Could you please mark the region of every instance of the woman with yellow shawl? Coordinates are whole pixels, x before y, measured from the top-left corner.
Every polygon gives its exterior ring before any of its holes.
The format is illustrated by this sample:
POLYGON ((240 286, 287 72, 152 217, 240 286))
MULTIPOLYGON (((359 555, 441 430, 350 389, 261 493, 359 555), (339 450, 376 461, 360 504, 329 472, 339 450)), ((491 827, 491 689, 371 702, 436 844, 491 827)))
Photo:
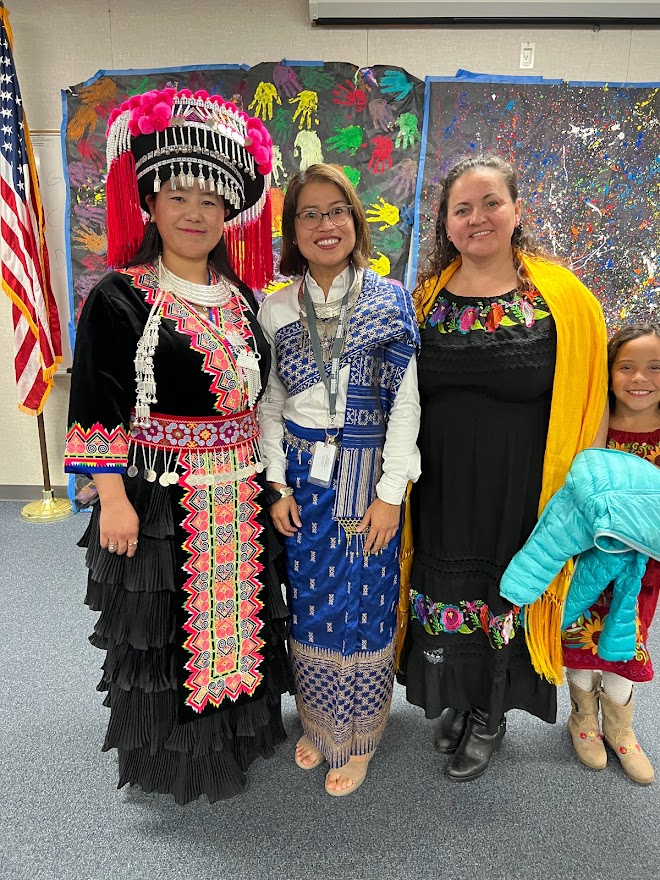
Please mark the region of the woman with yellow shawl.
POLYGON ((418 368, 422 415, 419 443, 423 475, 411 492, 411 511, 414 551, 410 589, 410 623, 401 662, 409 702, 424 707, 427 718, 439 718, 435 748, 451 756, 445 772, 452 781, 469 781, 484 774, 505 733, 507 709, 520 708, 552 724, 556 718, 556 687, 562 675, 559 623, 569 572, 563 573, 536 605, 521 610, 500 597, 499 581, 508 563, 525 542, 548 498, 561 486, 574 456, 587 445, 604 445, 607 378, 605 325, 599 303, 571 272, 547 258, 523 222, 516 175, 509 163, 493 156, 473 156, 456 163, 441 185, 434 251, 415 292, 422 344, 418 368))

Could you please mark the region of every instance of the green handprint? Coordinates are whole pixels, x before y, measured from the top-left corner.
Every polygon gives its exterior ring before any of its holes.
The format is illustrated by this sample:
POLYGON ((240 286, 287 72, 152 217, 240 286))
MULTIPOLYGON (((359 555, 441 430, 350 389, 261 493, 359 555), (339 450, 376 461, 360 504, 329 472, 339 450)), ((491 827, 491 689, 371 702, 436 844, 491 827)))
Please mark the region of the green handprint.
POLYGON ((361 172, 359 169, 352 166, 344 165, 343 168, 344 173, 354 187, 357 187, 361 178, 361 172))
POLYGON ((314 67, 309 67, 303 66, 300 71, 300 78, 305 88, 309 90, 317 91, 334 87, 335 81, 333 76, 323 71, 322 68, 314 67))
POLYGON ((416 115, 409 112, 405 112, 398 117, 396 121, 399 130, 395 139, 395 145, 396 149, 405 149, 414 145, 416 141, 420 141, 421 139, 418 127, 418 119, 416 115))
POLYGON ((399 229, 395 227, 391 227, 382 233, 372 230, 372 236, 374 247, 384 252, 394 253, 400 251, 403 246, 403 236, 399 229))
POLYGON ((273 120, 269 123, 268 127, 272 134, 274 139, 280 142, 288 140, 292 127, 292 119, 290 109, 283 107, 277 107, 275 110, 273 120))
POLYGON ((333 130, 337 133, 326 140, 327 147, 340 153, 349 152, 353 156, 362 145, 363 141, 363 132, 360 126, 355 125, 342 128, 334 127, 333 130))

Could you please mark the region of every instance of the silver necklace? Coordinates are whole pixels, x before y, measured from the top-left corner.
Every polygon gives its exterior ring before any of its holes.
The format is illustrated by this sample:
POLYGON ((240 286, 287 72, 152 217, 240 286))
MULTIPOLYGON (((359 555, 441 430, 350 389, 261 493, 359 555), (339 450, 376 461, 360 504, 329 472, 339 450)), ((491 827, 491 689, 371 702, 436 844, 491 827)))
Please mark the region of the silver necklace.
POLYGON ((239 296, 239 289, 224 277, 220 276, 215 284, 200 285, 180 278, 165 267, 159 255, 157 268, 158 274, 158 286, 160 290, 164 290, 173 294, 179 298, 205 308, 215 308, 226 305, 233 296, 239 296))

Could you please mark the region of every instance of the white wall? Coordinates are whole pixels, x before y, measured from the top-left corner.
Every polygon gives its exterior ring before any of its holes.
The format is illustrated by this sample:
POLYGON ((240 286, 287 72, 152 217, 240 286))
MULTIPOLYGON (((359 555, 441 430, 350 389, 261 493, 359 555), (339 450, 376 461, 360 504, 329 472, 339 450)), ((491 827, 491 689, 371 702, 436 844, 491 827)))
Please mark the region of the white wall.
MULTIPOLYGON (((529 72, 551 78, 586 81, 635 82, 660 81, 660 29, 640 27, 610 26, 598 30, 585 25, 568 28, 535 27, 443 28, 313 28, 309 22, 307 0, 74 0, 6 0, 14 36, 14 58, 29 124, 33 132, 61 128, 61 88, 84 81, 100 70, 225 63, 254 64, 286 58, 292 60, 346 61, 361 66, 385 64, 400 65, 416 76, 455 74, 458 68, 503 75, 518 75, 529 72), (518 66, 521 41, 536 42, 535 70, 521 72, 518 66)), ((35 420, 18 412, 15 403, 9 299, 0 299, 0 485, 41 485, 41 471, 35 420)), ((65 483, 62 465, 69 379, 59 376, 44 412, 53 484, 65 483)))

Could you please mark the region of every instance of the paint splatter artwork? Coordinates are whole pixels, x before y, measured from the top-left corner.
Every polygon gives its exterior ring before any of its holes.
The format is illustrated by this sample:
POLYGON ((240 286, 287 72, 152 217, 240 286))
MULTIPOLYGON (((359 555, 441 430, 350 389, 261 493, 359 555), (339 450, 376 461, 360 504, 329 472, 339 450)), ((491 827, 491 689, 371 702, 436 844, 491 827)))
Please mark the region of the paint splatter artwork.
POLYGON ((511 162, 520 176, 524 223, 532 225, 548 252, 564 260, 601 301, 610 331, 634 321, 660 320, 660 90, 654 86, 609 86, 491 81, 439 80, 427 79, 428 117, 426 121, 416 229, 416 272, 423 269, 433 242, 433 229, 437 208, 437 183, 458 158, 473 153, 492 152, 511 162))
MULTIPOLYGON (((413 207, 420 151, 424 94, 424 83, 398 67, 359 68, 350 64, 264 62, 252 68, 231 66, 194 70, 188 68, 158 72, 124 73, 105 72, 65 93, 65 147, 70 197, 69 276, 72 289, 72 314, 76 320, 82 303, 106 269, 105 200, 105 132, 109 113, 130 95, 171 86, 223 95, 250 114, 259 116, 270 131, 275 145, 272 198, 273 214, 273 241, 276 271, 280 245, 282 206, 289 176, 315 162, 339 163, 356 187, 367 213, 373 240, 372 267, 381 274, 404 280, 414 215, 413 207)), ((276 273, 272 290, 289 282, 276 273)))

